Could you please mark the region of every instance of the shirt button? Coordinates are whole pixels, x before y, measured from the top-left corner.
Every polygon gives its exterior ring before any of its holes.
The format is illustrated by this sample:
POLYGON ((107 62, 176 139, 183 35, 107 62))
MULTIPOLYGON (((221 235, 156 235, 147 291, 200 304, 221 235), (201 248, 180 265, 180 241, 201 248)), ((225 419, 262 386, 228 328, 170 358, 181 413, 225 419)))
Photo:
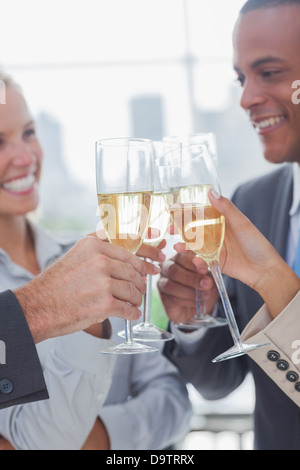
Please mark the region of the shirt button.
POLYGON ((273 362, 277 362, 279 360, 280 356, 280 354, 276 351, 272 351, 274 350, 270 351, 269 351, 267 355, 268 359, 273 362))
POLYGON ((298 379, 299 381, 299 375, 295 372, 291 371, 286 374, 286 376, 288 381, 293 382, 297 382, 298 379))
POLYGON ((297 382, 295 385, 295 387, 296 391, 300 392, 300 382, 297 382))
POLYGON ((277 363, 277 367, 279 370, 286 371, 289 367, 289 363, 287 361, 283 360, 279 360, 277 363))
POLYGON ((0 393, 6 394, 10 394, 13 390, 13 383, 8 379, 4 379, 0 381, 0 393))

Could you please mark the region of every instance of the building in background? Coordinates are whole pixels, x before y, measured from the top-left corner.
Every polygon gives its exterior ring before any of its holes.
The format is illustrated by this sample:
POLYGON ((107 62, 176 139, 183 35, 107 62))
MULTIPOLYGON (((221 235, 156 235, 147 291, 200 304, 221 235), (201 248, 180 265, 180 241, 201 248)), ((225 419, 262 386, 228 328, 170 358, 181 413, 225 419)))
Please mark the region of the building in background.
POLYGON ((130 106, 132 137, 139 138, 146 138, 154 141, 161 140, 165 134, 163 98, 159 95, 144 95, 133 97, 130 101, 130 106))
POLYGON ((94 231, 96 226, 96 214, 97 206, 96 189, 87 187, 77 181, 73 176, 66 162, 63 143, 64 139, 62 126, 55 117, 51 116, 45 112, 41 112, 36 118, 38 136, 44 152, 43 170, 40 187, 40 204, 38 212, 38 216, 41 223, 47 227, 56 231, 81 230, 85 230, 94 231))
MULTIPOLYGON (((38 134, 44 151, 44 157, 43 174, 40 191, 41 195, 39 217, 42 224, 54 230, 86 230, 93 231, 97 223, 97 210, 96 187, 89 187, 80 182, 73 176, 65 154, 63 128, 57 119, 45 112, 41 112, 37 117, 38 134)), ((235 87, 231 91, 227 107, 218 111, 197 111, 196 132, 214 132, 216 137, 218 154, 218 168, 223 195, 230 197, 237 186, 253 177, 270 170, 273 166, 264 161, 260 144, 255 132, 251 128, 247 116, 239 106, 235 87)), ((131 137, 148 138, 154 140, 160 140, 165 134, 165 114, 163 96, 150 94, 134 96, 129 102, 128 117, 131 127, 131 137)))

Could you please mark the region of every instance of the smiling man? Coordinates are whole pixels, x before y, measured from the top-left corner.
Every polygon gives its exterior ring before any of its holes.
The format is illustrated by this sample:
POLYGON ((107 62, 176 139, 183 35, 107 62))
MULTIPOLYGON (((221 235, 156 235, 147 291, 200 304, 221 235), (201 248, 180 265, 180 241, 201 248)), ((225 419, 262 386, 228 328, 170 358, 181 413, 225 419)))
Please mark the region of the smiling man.
MULTIPOLYGON (((286 163, 267 175, 245 184, 238 188, 233 197, 233 202, 260 230, 267 237, 290 266, 294 265, 298 242, 300 219, 300 106, 295 103, 295 84, 300 78, 300 0, 248 0, 241 10, 233 32, 234 68, 243 89, 240 104, 245 111, 261 142, 265 159, 275 164, 286 163)), ((297 398, 300 394, 300 371, 293 361, 293 341, 300 340, 300 320, 296 317, 291 317, 283 312, 279 318, 255 325, 257 333, 263 330, 267 337, 272 339, 272 348, 261 349, 257 356, 250 354, 255 361, 251 361, 246 356, 219 364, 212 364, 212 359, 233 345, 230 334, 223 328, 209 330, 191 335, 182 333, 173 344, 166 345, 165 353, 175 362, 188 382, 192 382, 206 399, 221 399, 240 385, 249 372, 253 374, 256 390, 255 423, 255 449, 300 449, 300 414, 297 398)), ((206 290, 208 312, 212 312, 215 306, 216 290, 207 276, 195 275, 195 270, 188 255, 179 254, 163 265, 161 278, 158 284, 165 307, 170 319, 177 322, 189 312, 194 301, 194 288, 200 285, 206 290), (190 285, 192 273, 194 285, 190 285)), ((250 321, 264 302, 253 290, 236 280, 227 279, 227 288, 241 331, 250 321)), ((220 313, 223 309, 219 303, 220 313)))
POLYGON ((243 88, 241 103, 242 108, 248 113, 250 120, 257 132, 262 143, 265 157, 268 161, 276 163, 300 161, 300 108, 294 104, 292 99, 293 91, 292 86, 295 80, 300 79, 300 28, 299 1, 263 1, 249 2, 245 6, 236 24, 233 36, 234 54, 234 66, 239 80, 243 88), (255 5, 260 5, 259 9, 252 9, 255 5))

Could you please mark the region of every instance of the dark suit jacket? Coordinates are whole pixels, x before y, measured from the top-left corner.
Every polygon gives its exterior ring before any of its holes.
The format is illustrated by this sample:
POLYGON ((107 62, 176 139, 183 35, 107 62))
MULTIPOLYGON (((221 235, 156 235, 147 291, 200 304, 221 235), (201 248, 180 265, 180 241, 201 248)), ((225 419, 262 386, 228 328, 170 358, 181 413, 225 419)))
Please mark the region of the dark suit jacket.
POLYGON ((0 409, 11 406, 48 398, 48 396, 42 370, 36 350, 34 342, 23 313, 15 296, 11 291, 0 293, 0 335, 1 345, 5 344, 6 354, 5 361, 0 362, 0 409))
MULTIPOLYGON (((206 399, 218 399, 224 397, 240 385, 249 371, 253 374, 256 390, 256 403, 254 420, 255 428, 255 449, 300 449, 300 410, 264 372, 259 366, 246 356, 216 364, 210 362, 214 357, 232 346, 232 340, 227 327, 207 330, 195 353, 187 357, 174 341, 165 345, 165 354, 177 365, 187 381, 192 383, 206 399)), ((291 206, 293 184, 292 169, 291 165, 285 165, 275 172, 241 186, 234 194, 233 201, 239 208, 261 231, 271 242, 283 257, 285 258, 289 225, 289 210, 291 206)), ((263 301, 256 292, 236 280, 226 279, 228 291, 237 320, 241 331, 262 305, 263 301)), ((300 324, 295 326, 299 331, 300 339, 300 324)), ((223 311, 221 305, 218 310, 223 311)))

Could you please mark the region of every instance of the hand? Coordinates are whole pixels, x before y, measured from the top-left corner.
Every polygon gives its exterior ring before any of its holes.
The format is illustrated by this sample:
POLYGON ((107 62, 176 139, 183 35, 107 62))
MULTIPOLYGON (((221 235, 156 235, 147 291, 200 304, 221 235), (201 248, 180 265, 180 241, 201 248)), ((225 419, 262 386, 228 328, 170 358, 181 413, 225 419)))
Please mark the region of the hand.
MULTIPOLYGON (((157 275, 160 271, 160 267, 152 263, 147 262, 146 259, 149 259, 155 262, 160 262, 164 261, 166 257, 162 250, 166 245, 166 240, 162 240, 157 247, 152 246, 145 243, 141 245, 136 255, 144 259, 144 265, 146 270, 146 274, 153 275, 157 275)), ((108 242, 108 240, 105 231, 100 228, 97 232, 97 236, 100 240, 108 242)), ((150 239, 158 236, 157 231, 149 228, 147 237, 150 239)))
MULTIPOLYGON (((209 196, 212 205, 225 216, 226 225, 224 242, 220 257, 220 267, 225 274, 238 279, 257 291, 267 304, 270 314, 275 318, 286 306, 292 299, 300 289, 300 281, 298 277, 279 255, 275 249, 254 225, 236 208, 232 202, 225 198, 220 196, 211 190, 209 196)), ((202 269, 203 263, 198 258, 194 258, 193 262, 202 269)))
MULTIPOLYGON (((164 261, 166 257, 164 253, 161 251, 166 245, 166 241, 162 240, 156 248, 152 246, 147 244, 142 244, 137 254, 140 257, 144 258, 144 260, 148 259, 152 260, 154 262, 158 262, 160 263, 164 261)), ((155 263, 151 263, 144 261, 145 265, 146 273, 152 275, 156 275, 161 271, 160 267, 154 264, 155 263)))
POLYGON ((146 271, 143 261, 121 248, 100 240, 92 235, 82 239, 62 258, 27 285, 15 291, 16 296, 25 315, 35 341, 39 342, 51 337, 61 336, 85 329, 94 324, 103 321, 110 316, 114 316, 135 321, 141 316, 138 308, 142 302, 142 297, 145 292, 145 279, 146 271))
POLYGON ((211 313, 218 299, 218 293, 214 282, 208 273, 207 266, 202 267, 198 272, 193 262, 194 254, 188 253, 179 253, 169 260, 162 264, 161 276, 157 284, 164 307, 170 319, 175 323, 185 322, 196 315, 196 305, 195 288, 200 290, 206 295, 207 309, 207 313, 211 313))
MULTIPOLYGON (((242 214, 232 202, 214 192, 210 191, 209 198, 214 207, 225 216, 225 237, 220 257, 220 266, 223 273, 240 280, 254 289, 259 290, 259 284, 266 274, 275 269, 278 265, 284 263, 282 259, 274 248, 256 227, 250 221, 246 216, 242 214)), ((197 266, 202 268, 204 262, 198 258, 194 258, 193 262, 197 266)))

